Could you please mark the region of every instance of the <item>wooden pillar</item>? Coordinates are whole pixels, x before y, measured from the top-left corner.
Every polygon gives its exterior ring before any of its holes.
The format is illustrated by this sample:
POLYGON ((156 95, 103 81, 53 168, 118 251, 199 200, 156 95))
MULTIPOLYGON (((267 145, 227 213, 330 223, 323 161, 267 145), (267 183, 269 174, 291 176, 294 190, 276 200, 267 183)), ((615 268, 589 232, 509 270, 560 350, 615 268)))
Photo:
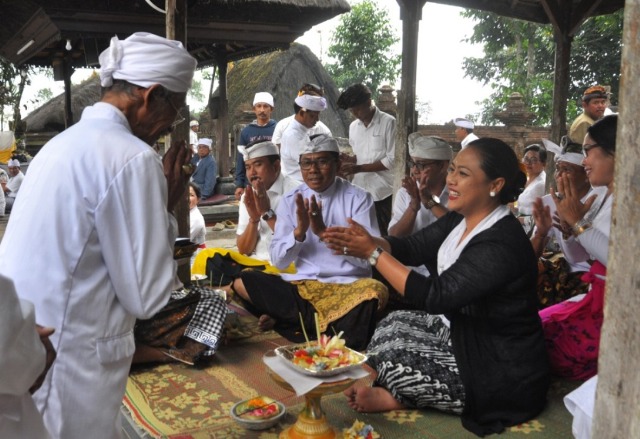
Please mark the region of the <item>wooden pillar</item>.
POLYGON ((640 20, 640 0, 627 0, 625 5, 620 92, 620 112, 618 124, 615 165, 614 201, 608 263, 604 315, 598 367, 599 374, 595 407, 595 415, 592 438, 640 438, 640 375, 637 368, 640 363, 640 335, 638 313, 640 306, 640 272, 634 262, 640 260, 640 211, 637 206, 640 195, 640 181, 638 177, 638 164, 640 160, 640 149, 636 146, 640 133, 640 121, 637 117, 640 106, 640 90, 637 86, 637 79, 640 74, 640 30, 637 25, 640 20))
POLYGON ((71 82, 70 78, 73 73, 73 68, 67 56, 65 56, 62 61, 63 65, 63 72, 64 78, 63 78, 65 93, 64 99, 65 119, 65 129, 73 125, 73 115, 71 99, 71 82))
MULTIPOLYGON (((165 8, 166 12, 166 37, 170 39, 181 41, 186 48, 187 46, 187 0, 166 0, 165 8)), ((188 189, 176 205, 174 213, 178 223, 178 236, 183 237, 190 237, 189 205, 188 189)), ((176 126, 170 137, 170 142, 180 141, 184 141, 187 147, 189 147, 189 111, 188 106, 180 109, 184 122, 176 126)), ((182 283, 186 284, 190 282, 190 268, 189 264, 178 265, 178 276, 182 283)))
POLYGON ((406 161, 408 156, 407 147, 407 136, 417 130, 417 115, 415 110, 418 45, 419 23, 421 19, 422 9, 427 0, 397 0, 400 7, 400 17, 403 23, 402 44, 401 89, 398 94, 398 113, 396 133, 394 176, 394 195, 401 186, 401 182, 406 172, 406 161))
POLYGON ((232 154, 229 142, 229 122, 228 111, 227 88, 227 60, 225 56, 221 54, 218 61, 219 99, 219 113, 216 136, 216 146, 219 156, 219 170, 221 178, 229 175, 229 172, 232 154))
MULTIPOLYGON (((571 50, 572 37, 568 35, 568 30, 564 25, 562 29, 554 26, 554 38, 556 47, 555 54, 555 64, 551 132, 551 140, 559 145, 561 137, 566 134, 567 130, 566 110, 568 99, 569 75, 569 66, 571 50)), ((548 160, 546 167, 546 188, 555 185, 554 178, 555 164, 553 160, 548 160)))

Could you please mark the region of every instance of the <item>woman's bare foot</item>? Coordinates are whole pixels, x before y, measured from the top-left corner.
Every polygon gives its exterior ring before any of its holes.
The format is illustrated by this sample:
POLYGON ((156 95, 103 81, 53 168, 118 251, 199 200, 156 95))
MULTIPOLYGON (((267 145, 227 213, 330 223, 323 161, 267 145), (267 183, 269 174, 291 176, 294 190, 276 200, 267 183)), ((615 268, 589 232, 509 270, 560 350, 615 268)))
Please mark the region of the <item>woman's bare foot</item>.
POLYGON ((268 315, 264 314, 259 317, 258 324, 258 328, 262 331, 268 331, 272 329, 275 325, 276 321, 271 317, 268 315))
POLYGON ((349 406, 353 409, 359 412, 382 412, 394 410, 401 410, 407 408, 395 399, 389 391, 382 387, 375 387, 353 386, 344 391, 349 406))

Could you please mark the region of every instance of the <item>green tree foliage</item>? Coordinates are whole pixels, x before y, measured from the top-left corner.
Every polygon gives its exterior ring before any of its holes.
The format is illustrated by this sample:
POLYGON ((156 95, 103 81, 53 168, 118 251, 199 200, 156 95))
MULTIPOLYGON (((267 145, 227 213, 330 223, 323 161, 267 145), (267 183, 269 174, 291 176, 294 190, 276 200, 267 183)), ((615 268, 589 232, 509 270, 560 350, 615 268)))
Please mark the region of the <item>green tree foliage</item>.
POLYGON ((333 78, 338 88, 344 88, 355 83, 365 83, 372 91, 376 97, 380 86, 385 81, 393 83, 399 75, 401 56, 393 54, 392 48, 399 40, 390 24, 388 13, 385 9, 379 9, 375 2, 371 0, 365 0, 353 6, 351 11, 341 17, 340 23, 335 30, 327 55, 337 61, 324 66, 333 78))
MULTIPOLYGON (((494 90, 490 97, 481 102, 483 107, 481 118, 484 124, 494 124, 499 121, 493 116, 494 112, 503 110, 510 94, 517 92, 523 95, 527 108, 535 114, 534 125, 547 125, 551 122, 555 47, 552 27, 473 10, 462 12, 462 15, 476 20, 472 35, 466 41, 483 45, 485 57, 479 58, 464 58, 463 65, 467 76, 489 85, 494 90)), ((619 88, 622 28, 623 20, 622 10, 614 14, 587 19, 572 42, 570 68, 569 101, 567 105, 567 119, 572 121, 580 112, 579 99, 584 89, 594 84, 611 85, 614 103, 619 88)))

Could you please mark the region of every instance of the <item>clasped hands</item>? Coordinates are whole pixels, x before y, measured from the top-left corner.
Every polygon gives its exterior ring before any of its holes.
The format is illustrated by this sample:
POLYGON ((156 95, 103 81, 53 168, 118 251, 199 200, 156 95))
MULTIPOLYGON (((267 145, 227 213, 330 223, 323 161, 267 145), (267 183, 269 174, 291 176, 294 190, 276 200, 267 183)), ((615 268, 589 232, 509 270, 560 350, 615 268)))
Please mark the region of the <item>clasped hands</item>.
POLYGON ((308 199, 304 199, 302 195, 298 193, 295 200, 296 204, 297 227, 293 230, 296 241, 300 242, 304 241, 306 233, 309 228, 336 255, 346 255, 360 258, 367 259, 376 248, 376 244, 373 238, 370 234, 363 226, 347 217, 348 227, 342 226, 326 226, 322 216, 322 203, 317 201, 314 194, 308 199))
POLYGON ((416 212, 420 211, 420 206, 424 203, 426 203, 432 199, 432 193, 429 187, 429 175, 422 173, 417 179, 411 176, 405 176, 402 181, 402 186, 407 192, 411 198, 410 207, 416 212))
POLYGON ((573 183, 566 175, 560 175, 557 180, 557 192, 551 191, 551 195, 556 207, 556 212, 552 219, 549 207, 543 205, 541 198, 537 198, 534 203, 532 212, 535 223, 539 233, 545 236, 552 227, 556 227, 566 236, 570 234, 572 226, 582 219, 590 209, 597 198, 596 194, 592 195, 582 203, 573 183))
POLYGON ((171 146, 162 159, 164 174, 167 181, 168 191, 167 208, 171 213, 182 196, 184 196, 190 176, 193 171, 193 167, 190 163, 192 155, 192 151, 184 140, 173 142, 171 146))
POLYGON ((247 210, 251 222, 256 223, 260 220, 261 216, 271 208, 270 204, 270 200, 267 194, 266 189, 262 181, 258 179, 254 179, 245 189, 244 194, 244 204, 247 210))

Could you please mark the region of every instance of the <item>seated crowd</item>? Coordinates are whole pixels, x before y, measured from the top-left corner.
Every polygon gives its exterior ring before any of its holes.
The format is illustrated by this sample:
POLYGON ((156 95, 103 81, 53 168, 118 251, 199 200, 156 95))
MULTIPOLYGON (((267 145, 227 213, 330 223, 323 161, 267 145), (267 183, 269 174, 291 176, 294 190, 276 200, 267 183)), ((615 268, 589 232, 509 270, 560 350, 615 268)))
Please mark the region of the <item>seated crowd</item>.
MULTIPOLYGON (((182 144, 173 144, 161 160, 150 147, 169 127, 190 86, 196 62, 179 43, 139 33, 126 40, 112 39, 112 49, 100 56, 111 67, 103 73, 104 99, 88 110, 66 139, 64 132, 34 163, 34 173, 51 177, 53 171, 45 165, 54 148, 68 148, 66 156, 73 158, 84 128, 99 140, 107 132, 120 132, 122 146, 114 153, 97 145, 106 173, 87 177, 88 184, 53 221, 58 227, 72 213, 91 220, 79 230, 59 230, 71 236, 50 238, 45 261, 65 275, 41 286, 24 273, 30 254, 7 259, 0 280, 7 292, 2 322, 12 328, 28 328, 22 349, 47 367, 30 369, 11 397, 30 416, 39 417, 25 383, 37 379, 34 401, 44 417, 30 427, 36 437, 46 437, 45 427, 55 437, 81 437, 91 423, 111 437, 118 437, 118 411, 130 363, 178 361, 193 365, 210 362, 222 342, 228 309, 225 300, 234 299, 256 316, 261 330, 272 329, 292 342, 300 342, 317 327, 329 336, 342 331, 349 348, 368 352, 375 379, 372 388, 355 385, 344 392, 350 407, 359 412, 431 408, 460 416, 463 427, 480 436, 501 432, 507 427, 531 420, 544 409, 552 376, 587 381, 579 396, 569 395, 567 405, 573 410, 593 398, 602 322, 612 204, 617 115, 606 116, 588 127, 582 145, 567 141, 555 151, 555 189, 544 196, 544 166, 549 154, 543 145, 528 145, 521 161, 511 147, 499 139, 474 136, 472 122, 457 118, 455 127, 464 147, 456 156, 444 139, 414 133, 409 136, 409 170, 392 207, 388 184, 396 121, 372 105, 370 91, 361 84, 348 88, 340 102, 356 117, 349 134, 354 150, 377 138, 376 150, 343 168, 337 141, 328 130, 312 131, 327 103, 321 87, 304 84, 294 102, 295 115, 283 131, 279 148, 271 138, 276 125, 270 118, 274 97, 258 92, 253 101, 257 119, 239 149, 243 182, 236 192, 240 199, 236 251, 205 247, 205 224, 196 204, 214 193, 217 169, 211 153, 212 139, 192 139, 197 156, 182 144), (188 186, 192 241, 200 247, 192 265, 192 273, 210 276, 215 288, 179 282, 169 248, 175 240, 175 225, 169 213, 188 186), (135 67, 138 49, 149 54, 162 50, 161 64, 174 78, 132 78, 150 73, 137 67, 119 76, 130 65, 112 57, 123 57, 135 67), (132 207, 144 200, 163 215, 131 220, 132 207), (139 106, 142 119, 162 119, 163 130, 145 132, 133 119, 139 106), (561 250, 565 266, 541 263, 551 241, 561 250), (17 296, 31 300, 49 327, 35 331, 33 308, 20 302, 17 296), (69 381, 87 388, 100 384, 92 395, 66 395, 69 381), (555 270, 565 270, 552 289, 540 280, 552 277, 555 270), (145 262, 162 275, 154 277, 140 268, 145 262), (87 242, 82 253, 65 243, 87 242), (149 173, 130 171, 150 162, 149 173), (101 417, 88 407, 103 406, 101 417), (117 277, 123 264, 129 271, 117 277), (113 244, 107 238, 120 235, 113 244)), ((17 223, 34 209, 18 197, 0 256, 16 248, 31 232, 17 223)), ((50 197, 49 187, 27 177, 21 190, 38 200, 50 197)), ((0 432, 24 432, 22 424, 0 422, 0 432)), ((82 167, 71 160, 65 176, 74 176, 82 167)), ((19 358, 6 357, 6 368, 20 369, 19 358)))

